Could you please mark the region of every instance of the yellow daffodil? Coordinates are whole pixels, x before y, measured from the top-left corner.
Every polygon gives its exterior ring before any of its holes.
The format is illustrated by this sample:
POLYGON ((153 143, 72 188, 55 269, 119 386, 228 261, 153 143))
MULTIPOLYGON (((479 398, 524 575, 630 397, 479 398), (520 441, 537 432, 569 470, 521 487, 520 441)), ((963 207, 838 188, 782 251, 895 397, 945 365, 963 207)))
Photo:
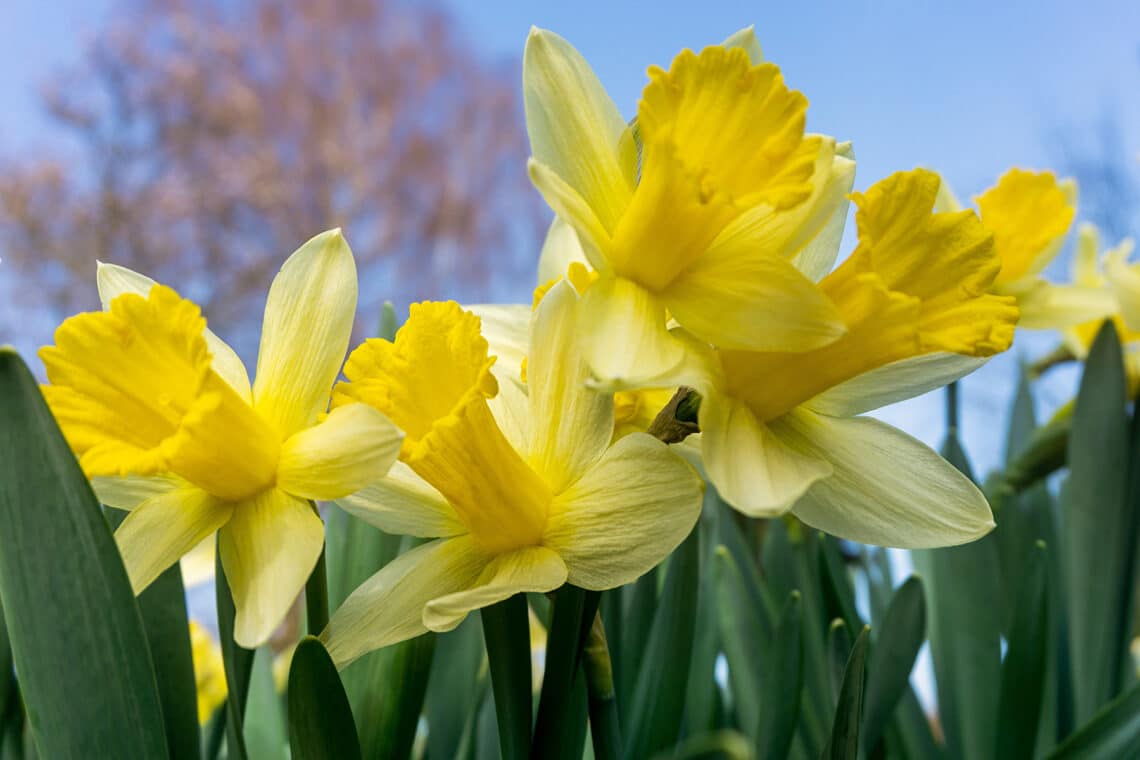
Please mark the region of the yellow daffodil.
MULTIPOLYGON (((1111 313, 1113 299, 1105 287, 1078 284, 1056 285, 1043 278, 1042 273, 1062 249, 1076 215, 1077 187, 1073 179, 1058 180, 1052 172, 1033 172, 1014 168, 1003 175, 994 186, 974 198, 982 223, 994 234, 994 250, 1003 267, 991 286, 991 292, 1017 297, 1021 314, 1018 326, 1031 329, 1056 329, 1103 317, 1111 313)), ((960 211, 962 206, 944 180, 940 190, 938 208, 950 211, 960 211)))
POLYGON ((880 421, 854 415, 927 391, 1012 343, 1017 314, 1014 298, 987 293, 1000 269, 991 238, 973 212, 931 213, 940 182, 936 174, 919 170, 893 176, 854 196, 860 243, 850 257, 818 285, 846 321, 848 334, 828 346, 800 353, 750 352, 719 348, 707 353, 699 419, 702 460, 711 482, 729 503, 748 514, 768 517, 791 509, 804 523, 859 542, 905 547, 949 545, 973 540, 993 528, 990 508, 977 487, 926 446, 880 421))
POLYGON ((205 724, 227 697, 227 688, 222 657, 219 644, 201 624, 191 619, 189 623, 192 659, 195 677, 197 697, 198 719, 200 724, 205 724))
POLYGON ((322 637, 336 662, 342 665, 371 650, 423 633, 453 629, 468 613, 523 591, 546 592, 568 581, 587 589, 605 589, 631 582, 665 558, 691 530, 699 514, 703 484, 691 467, 659 441, 645 434, 631 434, 612 446, 613 398, 585 387, 587 372, 574 340, 578 295, 567 281, 553 286, 534 311, 527 356, 527 384, 496 381, 478 317, 453 303, 415 304, 393 343, 372 339, 354 351, 344 367, 348 382, 336 386, 334 406, 362 401, 377 407, 407 432, 399 458, 388 478, 338 502, 352 513, 389 532, 437 538, 402 555, 358 588, 335 613, 322 637))
POLYGON ((357 292, 355 262, 339 229, 312 238, 286 261, 269 291, 254 385, 234 351, 208 330, 198 307, 169 288, 120 266, 100 265, 97 281, 105 312, 80 314, 65 321, 55 333, 56 344, 40 351, 50 383, 43 393, 102 502, 131 512, 115 533, 135 593, 216 531, 221 559, 236 605, 234 639, 245 648, 262 644, 282 619, 316 563, 323 546, 323 523, 309 500, 342 498, 383 476, 397 455, 403 435, 377 410, 365 404, 344 405, 325 416, 331 390, 343 360, 352 328, 357 292))
POLYGON ((777 66, 763 62, 751 29, 736 34, 722 45, 679 53, 668 70, 652 67, 633 124, 628 125, 583 58, 570 44, 551 32, 533 30, 524 52, 524 101, 533 157, 529 165, 531 179, 560 218, 572 228, 599 280, 583 295, 580 324, 584 354, 598 384, 611 388, 666 385, 685 358, 685 347, 666 328, 668 316, 705 342, 740 350, 804 351, 826 345, 845 333, 842 317, 811 280, 831 267, 843 225, 854 169, 849 147, 824 136, 804 134, 807 98, 787 88, 777 66))
MULTIPOLYGON (((1126 239, 1115 247, 1100 253, 1099 234, 1094 226, 1086 224, 1079 228, 1077 245, 1071 268, 1072 286, 1093 290, 1108 290, 1116 307, 1109 317, 1113 321, 1122 345, 1126 349, 1125 356, 1128 373, 1134 384, 1140 379, 1140 315, 1140 264, 1128 261, 1134 247, 1132 239, 1126 239)), ((1076 358, 1084 359, 1104 320, 1098 318, 1077 324, 1063 331, 1063 342, 1076 358)))

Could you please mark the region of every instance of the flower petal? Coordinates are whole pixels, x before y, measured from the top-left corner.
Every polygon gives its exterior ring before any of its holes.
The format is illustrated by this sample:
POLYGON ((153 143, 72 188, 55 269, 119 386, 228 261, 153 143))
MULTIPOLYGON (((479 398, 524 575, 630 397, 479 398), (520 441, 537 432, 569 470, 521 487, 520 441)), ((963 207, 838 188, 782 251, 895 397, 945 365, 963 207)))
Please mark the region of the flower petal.
POLYGON ((357 295, 357 275, 352 253, 340 230, 336 229, 313 237, 289 257, 274 280, 266 304, 253 396, 255 408, 276 425, 283 439, 315 423, 319 414, 327 409, 331 389, 344 360, 353 324, 357 295))
POLYGON ((851 142, 844 142, 836 146, 831 170, 813 209, 812 224, 805 224, 806 240, 795 257, 794 262, 798 269, 814 282, 820 280, 834 268, 844 233, 848 213, 849 201, 848 195, 853 184, 856 165, 851 142), (842 202, 836 198, 841 190, 843 194, 842 202))
POLYGON ((355 516, 389 533, 431 538, 464 534, 466 530, 451 506, 438 491, 417 475, 404 463, 396 461, 386 477, 353 494, 337 500, 337 504, 355 516))
POLYGON ((681 368, 685 358, 685 346, 666 331, 664 306, 647 290, 625 278, 603 276, 588 289, 578 304, 579 337, 582 354, 601 387, 613 390, 638 387, 662 387, 675 384, 669 381, 671 374, 681 368))
POLYGON ((634 433, 621 439, 575 484, 554 499, 543 543, 558 554, 567 565, 569 582, 593 590, 609 589, 631 582, 665 559, 691 531, 700 514, 704 485, 695 471, 666 445, 646 434, 634 433))
POLYGON ((627 123, 583 57, 563 38, 547 30, 532 29, 525 47, 523 63, 523 88, 526 119, 533 157, 548 166, 588 202, 607 230, 613 230, 633 191, 618 156, 618 145, 627 123))
POLYGON ((1015 293, 1020 313, 1018 327, 1030 329, 1062 329, 1093 320, 1100 320, 1111 316, 1124 301, 1119 292, 1102 286, 1055 285, 1042 279, 1022 278, 1030 281, 1027 288, 1015 293))
POLYGON ((385 415, 367 404, 353 403, 334 408, 321 423, 296 433, 282 444, 278 466, 277 487, 294 495, 309 499, 330 500, 341 498, 383 478, 399 454, 404 435, 385 415))
POLYGON ((974 541, 994 528, 991 509, 981 491, 964 475, 927 446, 883 422, 865 417, 847 419, 825 418, 800 409, 770 424, 773 430, 788 445, 805 454, 827 460, 835 470, 832 476, 815 484, 793 509, 793 514, 806 523, 836 536, 863 543, 904 548, 923 548, 955 545, 974 541))
MULTIPOLYGON (((107 311, 112 300, 123 293, 134 293, 146 297, 157 282, 142 274, 121 266, 97 262, 97 282, 102 308, 107 311)), ((212 357, 212 369, 248 403, 252 398, 249 378, 244 364, 233 349, 228 344, 207 328, 203 334, 212 357)))
POLYGON ((662 300, 678 323, 697 336, 721 348, 756 351, 803 352, 830 344, 847 332, 842 316, 830 299, 788 260, 756 251, 746 238, 738 238, 719 247, 715 254, 702 256, 661 294, 662 300))
POLYGON ((749 25, 732 34, 721 43, 722 47, 743 49, 748 55, 752 65, 758 65, 764 62, 761 46, 755 34, 753 25, 749 25))
POLYGON ((540 254, 538 266, 537 284, 541 285, 566 275, 569 265, 576 262, 588 265, 589 263, 577 233, 573 227, 560 217, 556 216, 547 233, 540 254))
POLYGON ((562 280, 548 291, 536 308, 530 334, 530 356, 528 364, 528 388, 532 439, 528 451, 527 462, 545 478, 553 492, 557 493, 579 478, 605 451, 612 436, 614 424, 614 407, 612 395, 598 392, 585 386, 591 374, 582 357, 577 340, 577 307, 579 298, 569 282, 562 280))
POLYGON ((1131 240, 1125 240, 1121 245, 1106 253, 1103 260, 1104 272, 1119 305, 1120 314, 1126 326, 1131 330, 1140 330, 1140 271, 1135 264, 1129 264, 1127 260, 1132 251, 1133 245, 1131 240))
POLYGON ((558 554, 546 547, 536 546, 523 548, 496 556, 483 570, 479 577, 471 587, 433 598, 423 608, 423 624, 431 631, 445 632, 456 628, 470 612, 496 603, 516 594, 526 592, 543 593, 561 587, 567 581, 567 567, 558 554))
POLYGON ((309 502, 277 489, 270 489, 252 500, 235 506, 231 521, 220 531, 218 548, 235 604, 234 640, 241 646, 252 649, 264 643, 278 626, 303 588, 321 553, 324 541, 323 523, 309 502))
POLYGON ((899 360, 876 368, 830 388, 804 403, 804 407, 821 414, 838 417, 849 417, 923 394, 966 376, 984 365, 991 357, 977 357, 945 352, 935 352, 899 360))
POLYGON ((522 368, 527 355, 529 329, 532 311, 530 306, 525 304, 480 304, 463 307, 480 318, 480 332, 488 343, 488 354, 498 358, 491 369, 500 382, 509 381, 518 384, 522 379, 522 368))
POLYGON ((164 571, 230 520, 233 509, 232 505, 219 500, 200 489, 191 487, 165 492, 154 496, 141 504, 130 513, 115 532, 115 538, 134 591, 139 594, 164 571))
POLYGON ((815 483, 832 475, 832 467, 818 456, 805 455, 788 447, 764 424, 759 421, 748 406, 733 398, 714 393, 703 398, 700 413, 702 462, 709 480, 716 488, 722 499, 741 512, 754 517, 769 517, 785 513, 815 483))
POLYGON ((471 587, 490 560, 477 546, 472 538, 465 536, 438 540, 417 547, 399 556, 358 587, 336 611, 320 637, 339 669, 372 650, 415 637, 427 631, 423 619, 425 605, 433 598, 471 587))
POLYGON ((194 488, 190 483, 174 475, 159 475, 137 476, 132 475, 123 477, 99 476, 90 479, 91 485, 100 503, 117 509, 131 511, 153 497, 177 490, 194 488))
POLYGON ((588 262, 596 270, 603 271, 610 268, 607 257, 611 244, 611 235, 586 200, 580 193, 568 184, 549 166, 533 158, 528 160, 527 168, 531 181, 558 217, 563 219, 577 232, 579 243, 588 262))

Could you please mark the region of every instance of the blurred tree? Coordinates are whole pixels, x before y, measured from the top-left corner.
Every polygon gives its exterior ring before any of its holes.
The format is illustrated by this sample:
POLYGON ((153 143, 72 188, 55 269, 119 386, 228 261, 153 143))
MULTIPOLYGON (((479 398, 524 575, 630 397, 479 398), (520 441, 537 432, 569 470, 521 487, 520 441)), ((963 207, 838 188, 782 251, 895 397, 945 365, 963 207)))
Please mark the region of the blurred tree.
POLYGON ((487 298, 492 279, 533 267, 543 213, 525 175, 527 144, 521 113, 516 64, 487 64, 465 46, 454 21, 440 10, 386 0, 208 0, 127 0, 124 20, 97 36, 80 66, 53 83, 44 93, 51 115, 77 138, 72 155, 8 159, 0 170, 0 249, 19 277, 16 290, 41 300, 35 305, 67 312, 94 306, 94 260, 114 261, 148 273, 198 301, 247 356, 266 288, 282 258, 314 233, 343 225, 361 267, 361 309, 373 313, 380 299, 412 300, 426 297, 487 298))

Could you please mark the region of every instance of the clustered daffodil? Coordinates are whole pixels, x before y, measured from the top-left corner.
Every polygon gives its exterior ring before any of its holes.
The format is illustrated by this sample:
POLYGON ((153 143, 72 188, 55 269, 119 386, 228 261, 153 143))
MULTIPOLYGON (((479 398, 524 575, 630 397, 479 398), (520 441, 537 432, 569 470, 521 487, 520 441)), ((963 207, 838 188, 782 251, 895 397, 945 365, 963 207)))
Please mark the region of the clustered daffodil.
POLYGON ((693 528, 701 508, 702 482, 689 465, 663 443, 645 434, 630 434, 611 446, 614 414, 612 396, 585 387, 587 371, 574 342, 578 296, 568 281, 550 288, 532 314, 525 385, 496 381, 479 318, 453 303, 418 303, 393 342, 372 339, 353 352, 344 368, 348 381, 337 386, 333 406, 364 402, 385 413, 406 432, 399 460, 388 477, 337 503, 385 531, 436 539, 402 555, 358 588, 335 613, 322 637, 340 665, 376 648, 429 631, 450 631, 470 612, 523 591, 545 592, 569 582, 588 589, 604 590, 633 581, 665 558, 693 528))
POLYGON ((353 255, 338 229, 313 238, 287 259, 268 294, 255 382, 251 386, 243 364, 231 348, 209 331, 198 307, 169 288, 122 267, 101 265, 97 280, 105 311, 77 315, 65 321, 55 333, 56 344, 40 351, 50 383, 42 389, 54 414, 103 503, 130 511, 115 535, 134 590, 141 592, 159 574, 213 533, 218 532, 218 549, 236 605, 234 637, 241 646, 254 647, 266 641, 302 588, 323 549, 324 527, 310 500, 342 498, 383 476, 398 453, 403 435, 375 407, 348 403, 327 414, 330 392, 347 350, 355 312, 357 285, 353 255))

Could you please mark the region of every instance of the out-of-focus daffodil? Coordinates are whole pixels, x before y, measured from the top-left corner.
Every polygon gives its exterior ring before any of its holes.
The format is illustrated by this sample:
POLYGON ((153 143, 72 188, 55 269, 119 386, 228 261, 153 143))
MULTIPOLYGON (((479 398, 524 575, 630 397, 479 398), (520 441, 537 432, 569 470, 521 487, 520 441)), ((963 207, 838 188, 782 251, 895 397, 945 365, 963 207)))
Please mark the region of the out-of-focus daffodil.
POLYGON ((570 582, 588 589, 606 589, 630 582, 664 559, 692 528, 700 512, 702 482, 690 466, 658 440, 643 434, 629 435, 611 447, 614 414, 612 396, 585 387, 588 372, 573 341, 578 296, 567 281, 553 286, 534 311, 527 354, 526 385, 496 381, 478 317, 453 303, 415 304, 393 343, 372 339, 354 351, 344 369, 348 382, 336 386, 334 405, 364 401, 385 413, 407 432, 399 458, 388 478, 338 502, 354 514, 389 532, 439 538, 400 556, 356 590, 336 612, 322 636, 337 664, 344 664, 369 651, 432 630, 451 630, 470 612, 523 591, 545 592, 570 582))
MULTIPOLYGON (((994 250, 1003 267, 991 286, 991 292, 1017 297, 1021 314, 1018 326, 1031 329, 1058 329, 1107 316, 1112 312, 1113 298, 1103 285, 1076 282, 1065 285, 1052 284, 1041 274, 1062 249, 1076 215, 1077 187, 1073 179, 1060 180, 1051 172, 1033 172, 1014 168, 1003 175, 994 186, 974 198, 982 223, 994 236, 994 250)), ((939 191, 939 210, 958 211, 963 207, 944 180, 939 191)))
MULTIPOLYGON (((524 52, 524 100, 533 157, 529 165, 532 181, 579 240, 598 279, 582 297, 580 326, 584 354, 596 381, 608 388, 624 388, 671 384, 686 355, 684 345, 665 328, 670 317, 700 339, 723 347, 744 350, 807 351, 830 343, 846 332, 842 317, 811 280, 831 268, 843 226, 854 169, 849 147, 820 135, 805 135, 806 97, 786 87, 778 67, 762 61, 752 30, 744 30, 719 46, 679 53, 668 70, 651 68, 634 123, 628 126, 583 58, 569 43, 553 33, 533 29, 524 52)), ((567 228, 555 227, 551 235, 572 234, 567 228)))
POLYGON ((146 277, 121 267, 100 265, 98 283, 105 311, 81 314, 66 320, 56 332, 56 344, 40 351, 50 380, 43 393, 102 502, 131 512, 115 533, 134 590, 139 593, 160 573, 217 531, 220 555, 236 605, 234 639, 245 648, 262 644, 282 619, 313 569, 323 547, 323 525, 310 500, 343 497, 382 477, 397 456, 403 435, 383 414, 366 404, 345 405, 325 416, 330 393, 346 352, 355 310, 357 283, 353 255, 338 229, 312 238, 286 261, 269 291, 254 385, 234 351, 208 330, 197 306, 146 277))
POLYGON ((198 719, 200 724, 205 724, 227 696, 227 686, 220 646, 205 628, 192 619, 189 623, 192 659, 195 677, 197 697, 198 719))
POLYGON ((1018 314, 1013 298, 987 293, 1000 269, 991 238, 973 212, 931 213, 940 181, 935 174, 920 170, 893 175, 854 197, 860 242, 851 256, 818 285, 843 316, 849 333, 828 346, 800 353, 754 352, 718 349, 707 354, 700 418, 702 462, 711 481, 730 504, 751 515, 772 516, 791 509, 804 523, 859 542, 906 547, 949 545, 974 540, 994 527, 989 506, 980 491, 965 477, 926 446, 880 421, 855 415, 932 389, 971 365, 945 360, 950 355, 976 362, 1011 345, 1018 314))

